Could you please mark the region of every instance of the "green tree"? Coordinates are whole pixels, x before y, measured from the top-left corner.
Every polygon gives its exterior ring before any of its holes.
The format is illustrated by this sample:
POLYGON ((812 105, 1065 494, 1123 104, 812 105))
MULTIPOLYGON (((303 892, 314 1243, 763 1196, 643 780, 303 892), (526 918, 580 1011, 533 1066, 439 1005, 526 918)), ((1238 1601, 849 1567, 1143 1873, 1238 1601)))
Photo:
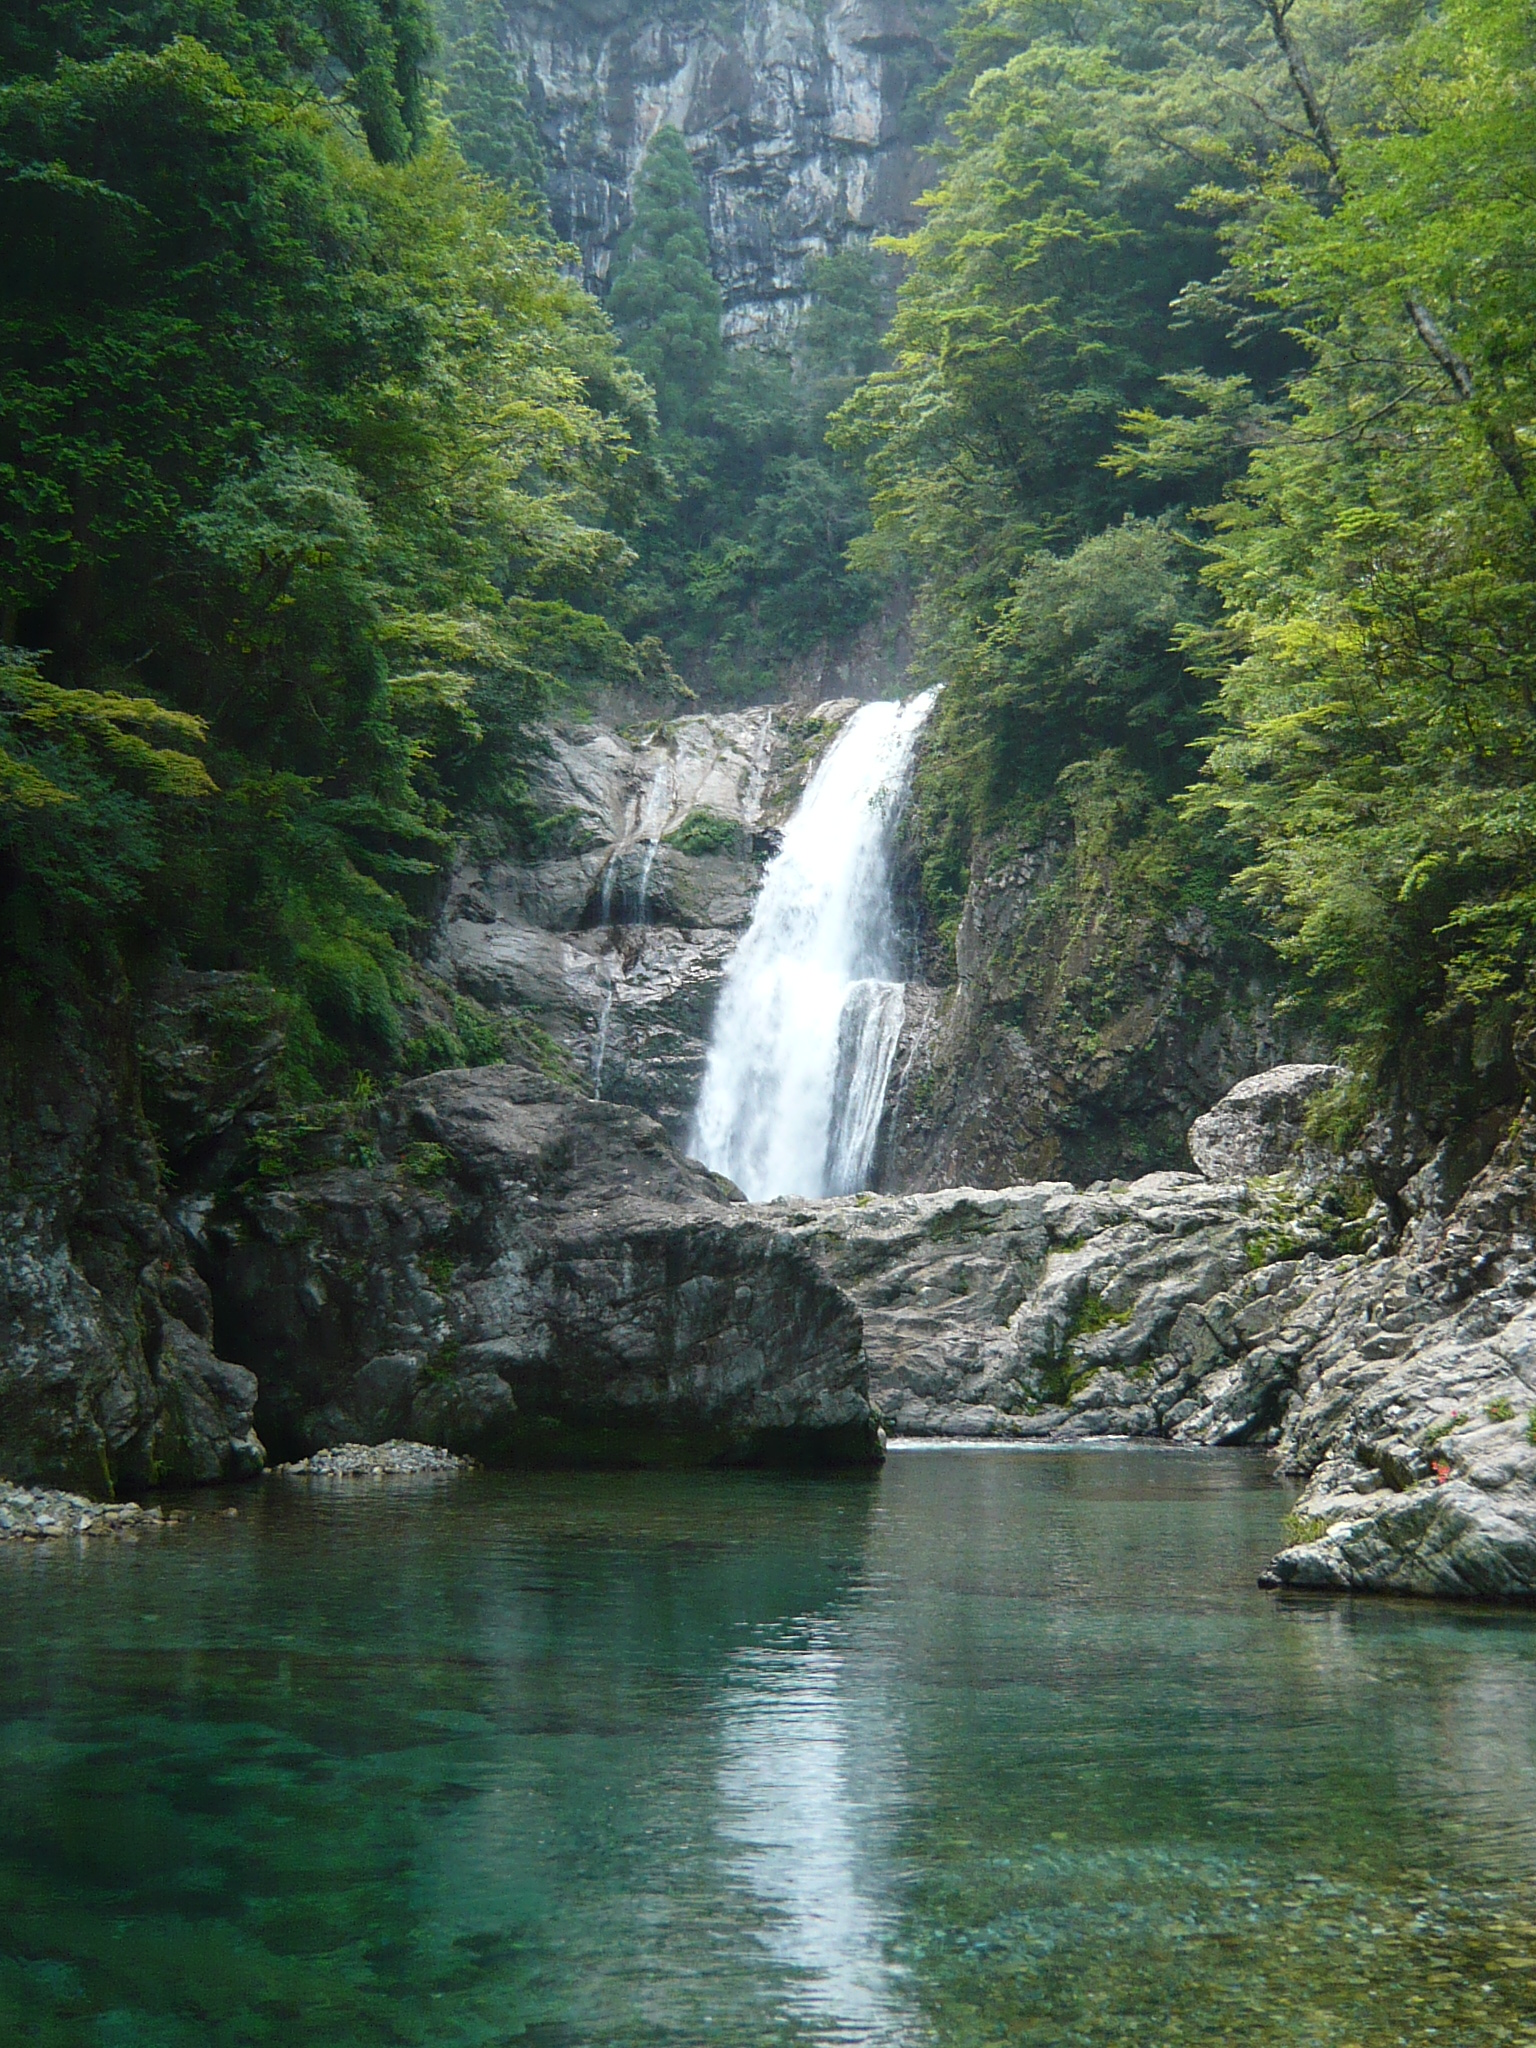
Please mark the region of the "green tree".
POLYGON ((879 605, 879 574, 848 567, 847 550, 868 522, 859 467, 825 445, 826 417, 857 377, 880 360, 879 337, 890 307, 882 260, 854 246, 807 266, 812 298, 791 352, 753 344, 725 352, 720 339, 721 297, 711 272, 702 194, 681 136, 663 128, 650 145, 636 185, 634 222, 618 248, 609 305, 630 359, 655 386, 672 498, 651 520, 640 542, 640 570, 632 589, 633 617, 663 638, 688 671, 727 693, 772 687, 772 662, 858 628, 879 605))
POLYGON ((461 12, 446 54, 444 108, 466 161, 510 196, 530 223, 549 231, 543 148, 529 107, 527 80, 505 41, 505 18, 491 0, 482 0, 461 12))
POLYGON ((0 10, 0 79, 51 74, 58 59, 89 64, 126 51, 157 52, 178 37, 189 37, 227 60, 243 79, 266 86, 330 96, 353 108, 370 148, 383 161, 400 161, 425 133, 427 122, 426 67, 436 45, 429 0, 331 0, 324 6, 305 5, 303 0, 144 0, 111 8, 96 0, 40 0, 35 4, 0 10))
POLYGON ((634 186, 633 221, 617 246, 608 307, 632 363, 647 378, 656 394, 658 416, 665 432, 688 430, 719 376, 724 360, 720 334, 721 298, 712 273, 702 194, 683 139, 675 128, 662 127, 649 144, 634 186))
POLYGON ((1536 104, 1536 41, 1527 9, 1452 1, 1377 60, 1357 127, 1328 114, 1303 145, 1328 172, 1323 198, 1277 179, 1232 234, 1234 270, 1305 338, 1309 361, 1288 420, 1269 435, 1221 512, 1210 578, 1224 601, 1220 635, 1197 646, 1221 681, 1222 724, 1195 807, 1216 810, 1257 852, 1242 881, 1272 917, 1286 953, 1322 995, 1362 1061, 1461 1102, 1510 1084, 1510 1039, 1530 1010, 1536 949, 1536 708, 1536 506, 1528 466, 1536 435, 1536 298, 1528 256, 1536 221, 1529 141, 1536 104))
POLYGON ((315 1078, 360 1056, 388 1057, 410 912, 466 813, 490 811, 515 826, 532 722, 577 676, 639 677, 645 662, 607 620, 632 556, 619 532, 652 487, 654 412, 600 311, 439 129, 399 163, 364 149, 346 117, 292 79, 271 82, 187 37, 20 76, 0 89, 0 226, 11 260, 0 324, 0 640, 8 645, 3 696, 5 933, 14 967, 48 990, 94 945, 264 971, 292 996, 296 1054, 315 1078), (73 858, 65 906, 99 892, 113 912, 67 936, 42 905, 73 858))

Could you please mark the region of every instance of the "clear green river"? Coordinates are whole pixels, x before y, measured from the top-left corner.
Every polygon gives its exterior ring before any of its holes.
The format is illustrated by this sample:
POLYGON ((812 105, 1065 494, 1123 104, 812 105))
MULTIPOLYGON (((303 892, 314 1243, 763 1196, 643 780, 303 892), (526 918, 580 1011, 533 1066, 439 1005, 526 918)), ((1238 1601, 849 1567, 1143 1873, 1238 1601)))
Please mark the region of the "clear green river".
POLYGON ((898 1451, 878 1478, 475 1475, 454 1481, 268 1480, 240 1495, 194 1499, 195 1520, 137 1544, 0 1549, 0 2042, 63 2048, 645 2047, 649 2044, 1261 2044, 1536 2043, 1536 1617, 1401 1603, 1279 1598, 1254 1586, 1288 1503, 1256 1456, 1142 1451, 1024 1452, 898 1451))

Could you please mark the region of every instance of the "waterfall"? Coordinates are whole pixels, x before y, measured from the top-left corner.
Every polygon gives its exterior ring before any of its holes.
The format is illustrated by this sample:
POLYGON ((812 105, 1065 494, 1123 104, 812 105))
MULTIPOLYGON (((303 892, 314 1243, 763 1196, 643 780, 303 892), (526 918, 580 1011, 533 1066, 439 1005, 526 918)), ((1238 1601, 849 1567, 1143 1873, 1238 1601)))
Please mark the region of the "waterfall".
POLYGON ((699 1159, 735 1180, 752 1199, 854 1192, 867 1178, 905 1008, 889 874, 892 835, 917 739, 934 699, 930 691, 904 704, 870 703, 851 716, 815 771, 766 875, 750 927, 728 968, 715 1021, 690 1146, 699 1159))
POLYGON ((673 762, 665 756, 652 775, 636 822, 629 827, 614 846, 603 873, 598 914, 598 925, 610 928, 614 922, 614 905, 617 892, 620 908, 624 908, 623 865, 625 856, 632 853, 637 842, 643 845, 633 923, 646 924, 650 878, 662 838, 675 801, 675 774, 673 762))

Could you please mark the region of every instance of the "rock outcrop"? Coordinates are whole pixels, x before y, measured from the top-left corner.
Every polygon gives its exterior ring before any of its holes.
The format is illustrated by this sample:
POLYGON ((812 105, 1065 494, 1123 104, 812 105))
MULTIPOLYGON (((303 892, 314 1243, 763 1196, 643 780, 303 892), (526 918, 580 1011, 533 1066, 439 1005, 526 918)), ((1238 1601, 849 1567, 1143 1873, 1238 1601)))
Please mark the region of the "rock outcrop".
POLYGON ((228 1343, 261 1375, 259 1422, 275 1456, 302 1456, 326 1445, 406 1436, 495 1462, 870 1462, 879 1456, 856 1308, 794 1240, 749 1209, 729 1185, 677 1155, 654 1120, 633 1109, 591 1100, 522 1066, 440 1072, 396 1091, 339 1145, 329 1133, 319 1158, 304 1157, 311 1136, 295 1127, 291 1156, 279 1159, 268 1133, 272 1181, 229 1192, 204 1220, 200 1247, 228 1343))
POLYGON ((1297 1540, 1275 1558, 1267 1584, 1479 1598, 1536 1598, 1536 1113, 1491 1112, 1448 1138, 1409 1176, 1412 1148, 1390 1120, 1334 1156, 1303 1127, 1304 1106, 1339 1070, 1294 1066, 1247 1079, 1200 1121, 1193 1147, 1213 1173, 1241 1164, 1252 1178, 1214 1178, 1167 1172, 1078 1191, 1066 1183, 766 1205, 759 1213, 799 1240, 861 1304, 876 1409, 900 1435, 1071 1441, 1110 1434, 1206 1445, 1263 1444, 1303 1486, 1289 1525, 1297 1540))
POLYGON ((13 1481, 50 1483, 109 1497, 150 1485, 202 1483, 259 1472, 264 1456, 251 1421, 257 1385, 251 1373, 213 1351, 210 1297, 163 1212, 156 1150, 139 1102, 136 1058, 125 1001, 89 1017, 64 1018, 47 1041, 20 1033, 8 1040, 0 1088, 0 1421, 0 1472, 13 1481))
POLYGON ((818 756, 857 702, 842 698, 803 713, 785 707, 679 718, 626 734, 593 724, 554 732, 532 787, 532 800, 549 824, 544 857, 464 864, 453 877, 431 964, 445 980, 493 1009, 513 1007, 548 1031, 585 1084, 604 1098, 646 1109, 683 1143, 701 1081, 709 1027, 721 977, 752 912, 763 868, 818 756))
POLYGON ((622 5, 616 0, 521 0, 506 13, 508 41, 528 64, 532 103, 548 155, 551 205, 556 231, 579 248, 588 282, 600 286, 630 212, 630 192, 645 146, 659 126, 672 125, 682 132, 706 193, 713 265, 723 293, 727 336, 784 338, 804 305, 806 261, 850 238, 905 230, 925 180, 919 148, 930 130, 918 96, 943 68, 937 38, 952 10, 940 0, 835 0, 826 8, 794 5, 792 0, 738 0, 731 6, 622 5))
POLYGON ((1466 1151, 1449 1142, 1404 1192, 1416 1209, 1396 1245, 1377 1256, 1339 1262, 1274 1337, 1276 1352, 1292 1359, 1298 1397, 1279 1446, 1284 1467, 1306 1477, 1293 1525, 1302 1539, 1274 1560, 1274 1584, 1483 1597, 1536 1597, 1536 1117, 1528 1104, 1482 1169, 1462 1188, 1466 1151))
MULTIPOLYGON (((1081 1184, 1106 1176, 1185 1169, 1190 1122, 1239 1080, 1280 1063, 1317 1057, 1306 1031, 1278 1013, 1272 965, 1217 927, 1203 909, 1180 904, 1169 883, 1177 865, 1085 830, 1079 843, 1055 840, 995 862, 977 853, 951 957, 935 937, 926 944, 928 986, 909 986, 904 1036, 877 1156, 880 1188, 932 1190, 963 1183, 996 1189, 1034 1178, 1067 1178, 1081 1184)), ((914 871, 924 849, 914 846, 908 857, 914 871)))
POLYGON ((1115 1434, 1208 1445, 1275 1444, 1296 1391, 1290 1361, 1266 1349, 1261 1338, 1308 1299, 1327 1263, 1360 1228, 1305 1196, 1171 1172, 1079 1191, 1067 1183, 763 1205, 758 1213, 799 1239, 862 1307, 873 1399, 887 1427, 898 1435, 1067 1441, 1115 1434))

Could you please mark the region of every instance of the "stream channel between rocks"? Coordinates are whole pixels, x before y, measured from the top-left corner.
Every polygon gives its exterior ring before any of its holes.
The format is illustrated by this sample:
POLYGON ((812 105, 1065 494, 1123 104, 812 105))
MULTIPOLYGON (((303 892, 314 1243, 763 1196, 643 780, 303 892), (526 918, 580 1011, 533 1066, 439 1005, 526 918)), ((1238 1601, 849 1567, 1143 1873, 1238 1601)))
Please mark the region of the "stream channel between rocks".
POLYGON ((837 2044, 890 2048, 1198 2042, 1293 2048, 1536 2040, 1536 1629, 1524 1614, 1401 1602, 1279 1600, 1254 1588, 1286 1501, 1256 1453, 1123 1449, 897 1451, 877 1476, 459 1474, 387 1480, 273 1477, 243 1495, 238 1517, 210 1513, 134 1545, 13 1545, 0 1552, 4 1773, 0 1777, 0 2039, 66 2048, 297 2048, 837 2044))

